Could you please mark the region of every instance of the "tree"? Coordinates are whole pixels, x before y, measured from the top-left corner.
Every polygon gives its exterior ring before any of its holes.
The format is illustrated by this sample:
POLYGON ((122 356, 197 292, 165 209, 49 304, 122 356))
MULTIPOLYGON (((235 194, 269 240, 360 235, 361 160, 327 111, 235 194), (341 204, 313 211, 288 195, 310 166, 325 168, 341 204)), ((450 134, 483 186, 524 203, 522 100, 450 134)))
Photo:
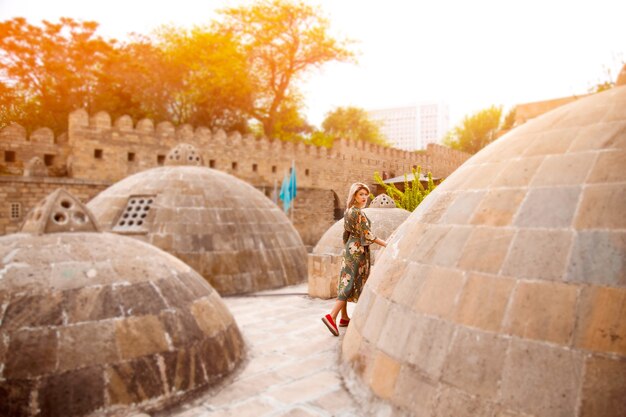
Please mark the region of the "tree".
POLYGON ((299 1, 293 2, 285 0, 260 0, 252 5, 224 9, 220 11, 223 21, 216 24, 216 31, 232 34, 238 41, 247 59, 254 97, 247 109, 249 115, 261 123, 265 136, 276 137, 281 115, 291 114, 282 107, 293 104, 298 91, 294 84, 313 68, 317 68, 330 61, 346 61, 354 56, 347 48, 347 42, 330 37, 328 20, 320 16, 319 10, 299 1))
POLYGON ((385 184, 378 171, 374 173, 374 180, 385 189, 385 193, 391 197, 396 204, 396 206, 412 212, 423 200, 426 196, 436 188, 433 181, 431 172, 428 173, 428 181, 427 188, 424 188, 420 181, 421 173, 421 167, 418 167, 417 172, 414 168, 412 171, 414 178, 410 183, 407 176, 405 173, 404 191, 400 191, 394 184, 385 184))
POLYGON ((491 107, 481 110, 470 116, 465 116, 462 122, 449 132, 444 140, 444 144, 455 149, 473 154, 477 152, 497 138, 500 132, 500 123, 502 115, 502 107, 491 106, 491 107))
POLYGON ((379 125, 368 117, 366 111, 360 108, 352 107, 340 107, 327 114, 322 124, 324 134, 333 139, 342 138, 364 141, 381 145, 388 146, 388 144, 380 131, 379 125))
POLYGON ((66 129, 68 112, 80 107, 91 107, 94 101, 94 94, 103 62, 113 49, 116 41, 106 41, 95 35, 98 24, 94 22, 78 22, 69 18, 61 18, 58 24, 43 21, 43 27, 29 25, 24 18, 16 18, 0 23, 0 82, 2 86, 0 107, 10 106, 12 110, 1 112, 0 126, 13 121, 18 122, 29 130, 44 126, 52 128, 58 134, 66 129), (3 119, 10 116, 12 120, 3 119))

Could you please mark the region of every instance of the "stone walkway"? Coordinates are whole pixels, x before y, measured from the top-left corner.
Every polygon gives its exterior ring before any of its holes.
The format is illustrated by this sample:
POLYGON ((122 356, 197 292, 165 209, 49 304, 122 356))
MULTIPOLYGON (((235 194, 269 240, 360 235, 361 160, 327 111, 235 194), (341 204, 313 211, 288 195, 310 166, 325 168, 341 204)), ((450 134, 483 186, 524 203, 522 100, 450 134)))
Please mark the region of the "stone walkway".
MULTIPOLYGON (((307 283, 295 286, 238 297, 224 297, 225 302, 234 316, 242 332, 248 348, 248 359, 235 374, 231 381, 179 408, 158 414, 157 417, 173 416, 178 417, 313 417, 351 417, 364 415, 345 388, 338 370, 339 349, 342 338, 334 338, 320 320, 331 308, 335 300, 314 299, 307 296, 307 283)), ((349 313, 354 304, 349 304, 349 313)), ((346 332, 341 328, 341 337, 346 332)))

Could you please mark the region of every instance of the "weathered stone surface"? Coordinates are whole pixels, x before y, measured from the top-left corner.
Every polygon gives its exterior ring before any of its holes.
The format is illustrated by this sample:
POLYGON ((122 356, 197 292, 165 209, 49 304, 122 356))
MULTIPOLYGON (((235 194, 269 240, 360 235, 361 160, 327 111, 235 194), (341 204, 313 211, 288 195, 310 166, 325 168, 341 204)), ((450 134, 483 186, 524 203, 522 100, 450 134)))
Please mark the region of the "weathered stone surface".
POLYGON ((58 358, 58 338, 55 330, 51 329, 36 329, 32 330, 21 330, 12 333, 6 359, 5 368, 2 375, 10 380, 13 379, 30 378, 37 377, 51 372, 55 369, 58 358))
POLYGON ((475 228, 469 238, 464 248, 458 264, 459 267, 469 270, 492 273, 498 272, 507 254, 510 243, 513 239, 514 233, 510 230, 495 228, 475 228))
POLYGON ((90 367, 69 372, 52 375, 43 380, 38 394, 41 411, 41 416, 51 417, 60 416, 84 416, 104 406, 104 375, 101 367, 90 367))
POLYGON ((114 291, 111 286, 102 286, 98 287, 94 286, 72 290, 65 292, 65 305, 67 317, 69 323, 75 323, 89 321, 95 321, 122 316, 123 314, 122 309, 114 291))
POLYGON ((459 302, 459 306, 456 313, 456 320, 460 323, 490 331, 499 331, 501 327, 504 316, 515 281, 511 278, 498 277, 473 273, 470 274, 461 294, 459 302))
POLYGON ((585 366, 585 378, 581 394, 580 417, 590 417, 594 416, 613 417, 618 417, 623 416, 626 409, 626 361, 622 358, 617 359, 611 358, 591 357, 587 359, 585 366))
POLYGON ((501 391, 501 401, 507 406, 513 409, 522 411, 528 414, 550 417, 568 417, 575 415, 576 401, 582 377, 583 355, 574 351, 561 349, 550 345, 533 342, 518 341, 513 339, 505 363, 502 376, 501 391))
POLYGON ((484 398, 495 399, 499 388, 502 370, 508 345, 508 340, 490 333, 460 329, 453 339, 443 372, 442 381, 477 396, 484 398))
POLYGON ((31 415, 29 407, 31 394, 34 390, 35 382, 30 380, 20 380, 16 379, 9 382, 5 381, 0 381, 0 415, 5 416, 25 417, 31 415))
POLYGON ((575 226, 580 229, 626 229, 626 216, 623 216, 623 209, 626 205, 626 184, 622 183, 616 184, 600 184, 587 186, 583 192, 582 198, 575 221, 575 226))
POLYGON ((563 345, 568 345, 573 333, 576 319, 576 308, 578 297, 578 288, 572 285, 548 282, 522 282, 518 283, 513 293, 511 303, 503 329, 504 332, 525 338, 554 342, 563 345))
POLYGON ((156 356, 144 356, 144 357, 133 360, 112 365, 106 368, 106 378, 108 382, 106 387, 107 393, 111 404, 125 404, 140 403, 151 398, 159 397, 165 394, 164 386, 159 369, 156 356))
POLYGON ((70 370, 92 365, 100 365, 115 362, 121 360, 115 341, 115 325, 112 320, 84 323, 59 329, 59 370, 70 370))
POLYGON ((550 231, 539 229, 521 229, 513 240, 512 246, 502 267, 502 272, 507 275, 522 278, 535 278, 547 280, 559 280, 564 273, 569 252, 573 239, 573 233, 569 231, 554 230, 550 231))
POLYGON ((451 416, 458 417, 491 417, 494 408, 492 404, 481 401, 481 397, 472 397, 464 393, 453 388, 443 388, 437 401, 433 416, 438 417, 447 417, 451 416))
POLYGON ((30 328, 34 327, 52 325, 60 325, 62 322, 62 296, 60 292, 55 292, 45 295, 17 295, 12 297, 4 315, 1 328, 8 331, 15 330, 26 327, 30 328))
POLYGON ((436 384, 410 365, 403 363, 395 385, 395 389, 393 397, 394 403, 406 410, 410 410, 413 415, 417 417, 426 417, 431 415, 437 396, 437 388, 436 384))
POLYGON ((135 358, 168 350, 169 348, 162 323, 154 316, 142 316, 138 317, 132 317, 126 320, 115 322, 115 335, 117 347, 123 359, 135 358))
POLYGON ((477 208, 470 222, 475 225, 504 226, 511 224, 513 218, 526 194, 524 190, 515 189, 509 190, 502 190, 496 189, 487 193, 477 208))
POLYGON ((515 224, 519 226, 526 227, 567 228, 572 224, 573 219, 579 197, 582 190, 581 186, 574 186, 572 187, 563 187, 537 188, 533 189, 529 192, 516 217, 515 224), (551 207, 547 211, 545 207, 551 207))
POLYGON ((599 352, 609 352, 626 355, 626 316, 626 288, 591 287, 583 289, 578 309, 579 321, 577 325, 574 340, 575 346, 588 350, 599 352))
POLYGON ((576 236, 568 266, 566 280, 574 282, 593 283, 612 286, 626 286, 626 260, 624 256, 626 252, 626 232, 601 230, 593 231, 581 231, 576 236))

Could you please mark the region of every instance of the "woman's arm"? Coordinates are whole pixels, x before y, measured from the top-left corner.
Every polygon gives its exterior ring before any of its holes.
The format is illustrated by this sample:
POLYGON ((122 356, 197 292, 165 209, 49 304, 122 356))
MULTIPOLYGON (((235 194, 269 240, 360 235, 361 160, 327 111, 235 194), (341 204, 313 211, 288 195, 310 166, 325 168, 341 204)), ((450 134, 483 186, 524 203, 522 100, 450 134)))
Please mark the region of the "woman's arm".
POLYGON ((377 244, 382 246, 385 247, 387 246, 387 242, 379 238, 375 238, 374 243, 378 243, 377 244))

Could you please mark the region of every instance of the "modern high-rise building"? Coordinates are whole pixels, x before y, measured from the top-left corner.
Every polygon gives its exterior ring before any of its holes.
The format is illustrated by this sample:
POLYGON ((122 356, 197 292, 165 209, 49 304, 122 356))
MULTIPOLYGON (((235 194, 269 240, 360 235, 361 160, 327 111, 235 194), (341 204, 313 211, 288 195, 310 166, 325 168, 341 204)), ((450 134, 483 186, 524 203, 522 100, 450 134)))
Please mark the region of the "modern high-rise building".
POLYGON ((371 110, 367 112, 371 120, 379 122, 381 127, 381 131, 388 141, 395 147, 409 151, 425 149, 429 143, 440 143, 449 128, 449 109, 447 104, 429 102, 410 106, 371 110))

